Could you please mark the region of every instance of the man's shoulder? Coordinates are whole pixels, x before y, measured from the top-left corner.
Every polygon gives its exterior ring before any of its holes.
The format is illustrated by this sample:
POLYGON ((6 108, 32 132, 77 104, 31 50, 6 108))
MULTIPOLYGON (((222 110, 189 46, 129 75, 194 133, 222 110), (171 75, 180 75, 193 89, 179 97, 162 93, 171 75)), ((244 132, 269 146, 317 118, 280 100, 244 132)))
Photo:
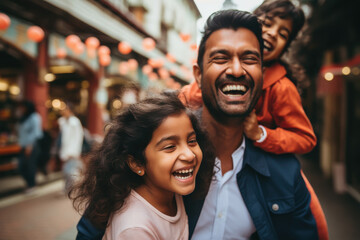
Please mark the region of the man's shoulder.
POLYGON ((255 147, 250 141, 246 141, 246 150, 250 158, 248 161, 251 162, 255 162, 254 166, 260 166, 267 169, 268 175, 272 178, 291 178, 298 177, 301 167, 300 162, 294 154, 275 154, 263 151, 259 148, 255 147))

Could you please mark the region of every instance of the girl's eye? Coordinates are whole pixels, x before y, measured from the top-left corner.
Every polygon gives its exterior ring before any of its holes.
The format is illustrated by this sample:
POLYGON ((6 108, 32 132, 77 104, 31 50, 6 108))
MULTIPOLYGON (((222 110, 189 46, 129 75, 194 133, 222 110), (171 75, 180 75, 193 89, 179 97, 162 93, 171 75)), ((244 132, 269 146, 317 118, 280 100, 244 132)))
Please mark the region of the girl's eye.
POLYGON ((175 145, 167 145, 163 147, 163 150, 169 151, 175 149, 175 145))
POLYGON ((196 144, 197 146, 197 142, 196 138, 192 138, 194 139, 191 139, 188 141, 189 145, 195 146, 196 144))

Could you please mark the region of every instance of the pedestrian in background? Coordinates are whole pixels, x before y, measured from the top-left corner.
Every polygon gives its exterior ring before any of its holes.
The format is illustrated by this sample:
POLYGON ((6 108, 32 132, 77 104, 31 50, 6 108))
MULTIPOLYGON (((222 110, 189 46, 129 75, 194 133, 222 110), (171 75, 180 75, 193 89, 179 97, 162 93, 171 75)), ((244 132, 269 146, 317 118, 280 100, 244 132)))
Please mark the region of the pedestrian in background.
POLYGON ((25 193, 29 193, 33 191, 36 184, 37 160, 41 150, 38 141, 43 135, 42 128, 42 120, 40 115, 36 111, 34 103, 28 100, 24 100, 19 103, 17 110, 17 114, 19 118, 18 134, 19 144, 21 146, 21 150, 18 160, 19 158, 18 168, 21 175, 26 182, 27 185, 25 193))
POLYGON ((72 103, 68 103, 65 109, 61 111, 61 116, 58 120, 59 127, 60 131, 59 134, 60 144, 60 148, 59 152, 60 158, 63 163, 62 167, 65 180, 65 192, 67 193, 75 180, 79 175, 83 165, 81 158, 82 146, 84 137, 84 133, 82 125, 79 119, 74 115, 72 103))

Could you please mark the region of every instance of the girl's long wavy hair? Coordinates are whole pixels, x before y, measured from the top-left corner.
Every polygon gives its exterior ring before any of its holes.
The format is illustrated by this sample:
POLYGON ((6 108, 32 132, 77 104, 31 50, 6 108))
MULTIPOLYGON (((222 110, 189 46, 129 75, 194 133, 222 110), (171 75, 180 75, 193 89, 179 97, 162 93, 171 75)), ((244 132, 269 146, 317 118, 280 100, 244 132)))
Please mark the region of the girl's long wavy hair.
POLYGON ((211 144, 201 127, 195 115, 181 103, 177 96, 177 92, 167 92, 155 97, 148 98, 138 103, 131 105, 114 119, 112 123, 108 126, 106 135, 101 145, 91 153, 90 158, 82 179, 74 185, 69 193, 69 197, 73 200, 73 205, 76 210, 80 212, 86 209, 84 215, 97 227, 103 229, 107 226, 108 220, 111 214, 120 209, 132 189, 144 184, 143 178, 132 171, 128 166, 127 161, 129 157, 133 158, 139 164, 145 166, 146 160, 144 153, 146 147, 150 141, 153 133, 167 117, 184 113, 188 115, 195 131, 198 143, 203 152, 203 159, 198 173, 196 179, 196 185, 194 195, 204 197, 207 192, 211 180, 213 175, 214 162, 215 156, 212 149, 211 144))

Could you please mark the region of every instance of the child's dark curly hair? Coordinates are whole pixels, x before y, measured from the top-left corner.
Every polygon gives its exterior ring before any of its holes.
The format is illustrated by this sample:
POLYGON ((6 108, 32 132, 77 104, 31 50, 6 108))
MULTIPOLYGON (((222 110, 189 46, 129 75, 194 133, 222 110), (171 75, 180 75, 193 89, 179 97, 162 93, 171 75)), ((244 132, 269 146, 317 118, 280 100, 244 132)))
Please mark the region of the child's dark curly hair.
POLYGON ((148 98, 138 103, 130 105, 127 109, 117 116, 109 126, 105 137, 101 145, 91 153, 89 162, 87 168, 81 181, 74 185, 69 194, 75 208, 79 212, 85 210, 86 217, 97 227, 104 229, 107 225, 110 215, 122 207, 131 190, 143 184, 143 178, 132 171, 128 166, 127 161, 129 157, 133 158, 139 165, 145 166, 146 162, 144 153, 146 147, 150 141, 153 133, 168 116, 184 113, 188 115, 192 123, 198 143, 203 152, 203 159, 198 173, 196 179, 196 186, 194 195, 204 196, 206 193, 213 175, 214 161, 215 157, 210 142, 205 133, 201 128, 195 115, 181 103, 177 96, 177 92, 167 92, 155 97, 148 98))

